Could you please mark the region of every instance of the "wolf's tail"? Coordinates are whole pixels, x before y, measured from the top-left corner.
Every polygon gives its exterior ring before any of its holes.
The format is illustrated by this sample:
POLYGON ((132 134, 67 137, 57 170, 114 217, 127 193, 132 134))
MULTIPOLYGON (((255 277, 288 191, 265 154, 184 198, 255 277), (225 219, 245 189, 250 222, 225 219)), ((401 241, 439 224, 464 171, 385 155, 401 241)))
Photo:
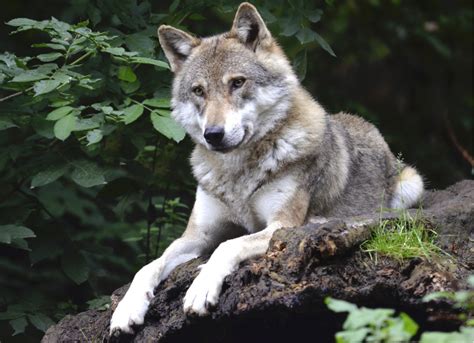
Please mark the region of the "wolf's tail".
POLYGON ((424 186, 422 177, 418 173, 413 167, 406 166, 403 169, 398 177, 398 178, 390 205, 391 208, 398 209, 403 209, 408 208, 412 206, 418 202, 422 195, 424 190, 424 186))

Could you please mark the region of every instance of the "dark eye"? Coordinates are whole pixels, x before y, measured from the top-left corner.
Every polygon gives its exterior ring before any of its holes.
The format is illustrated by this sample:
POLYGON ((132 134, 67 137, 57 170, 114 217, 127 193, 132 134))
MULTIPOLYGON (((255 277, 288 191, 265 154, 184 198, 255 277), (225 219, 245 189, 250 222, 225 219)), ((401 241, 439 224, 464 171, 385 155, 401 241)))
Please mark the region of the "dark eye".
POLYGON ((237 78, 232 80, 232 88, 237 89, 237 88, 241 88, 245 82, 245 78, 244 78, 240 77, 242 78, 237 78))
POLYGON ((201 97, 204 95, 204 91, 202 87, 200 86, 195 86, 197 87, 193 87, 192 91, 196 96, 201 97))

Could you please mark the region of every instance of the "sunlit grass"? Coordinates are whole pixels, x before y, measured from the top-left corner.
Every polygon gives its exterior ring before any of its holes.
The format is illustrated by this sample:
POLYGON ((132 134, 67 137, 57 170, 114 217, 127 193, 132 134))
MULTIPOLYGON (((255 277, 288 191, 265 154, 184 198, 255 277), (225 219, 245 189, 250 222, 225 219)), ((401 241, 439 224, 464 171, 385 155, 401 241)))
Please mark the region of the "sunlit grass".
POLYGON ((376 261, 379 255, 390 257, 399 261, 419 257, 423 257, 429 260, 436 256, 444 254, 443 250, 436 245, 437 233, 431 229, 428 223, 422 219, 418 212, 413 218, 406 210, 400 213, 399 218, 382 220, 372 230, 371 238, 361 244, 361 250, 367 253, 376 261))

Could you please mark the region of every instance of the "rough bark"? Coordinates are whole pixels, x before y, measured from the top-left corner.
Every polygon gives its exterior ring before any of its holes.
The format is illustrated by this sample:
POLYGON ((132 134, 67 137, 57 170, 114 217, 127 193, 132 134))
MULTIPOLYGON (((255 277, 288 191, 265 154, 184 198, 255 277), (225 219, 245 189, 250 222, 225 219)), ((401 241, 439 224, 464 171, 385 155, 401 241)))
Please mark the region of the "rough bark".
MULTIPOLYGON (((465 180, 444 190, 428 192, 423 201, 423 216, 439 234, 438 245, 454 257, 454 261, 441 257, 430 261, 420 258, 399 262, 389 258, 378 258, 377 263, 359 249, 359 244, 370 236, 371 227, 380 220, 380 214, 346 219, 330 218, 325 222, 313 222, 297 229, 285 229, 275 232, 267 253, 264 257, 243 262, 235 273, 227 277, 217 306, 207 318, 187 318, 182 311, 182 298, 197 273, 196 267, 206 259, 197 259, 179 267, 157 289, 144 325, 137 328, 135 336, 122 336, 120 341, 147 342, 185 342, 191 340, 201 342, 281 342, 291 340, 333 341, 334 333, 340 329, 345 316, 330 312, 322 301, 327 296, 347 300, 368 307, 388 307, 407 312, 425 329, 447 330, 456 328, 459 324, 456 313, 446 302, 422 303, 421 298, 426 294, 441 290, 456 290, 466 286, 465 282, 474 265, 474 181, 465 180)), ((108 341, 108 325, 112 310, 102 312, 91 310, 74 316, 67 316, 47 331, 42 342, 97 341, 108 341)), ((112 294, 112 309, 116 306, 127 289, 127 284, 112 294)), ((383 215, 389 218, 395 214, 383 215)))

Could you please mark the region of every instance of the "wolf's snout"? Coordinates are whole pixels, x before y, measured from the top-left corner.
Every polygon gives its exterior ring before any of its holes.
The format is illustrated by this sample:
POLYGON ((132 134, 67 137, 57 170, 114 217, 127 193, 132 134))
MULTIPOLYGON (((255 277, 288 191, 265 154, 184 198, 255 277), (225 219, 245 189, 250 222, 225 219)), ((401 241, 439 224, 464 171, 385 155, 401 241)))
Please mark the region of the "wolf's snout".
POLYGON ((212 126, 205 129, 204 136, 205 140, 210 144, 214 146, 217 146, 221 144, 224 136, 225 132, 223 127, 216 126, 212 126))

